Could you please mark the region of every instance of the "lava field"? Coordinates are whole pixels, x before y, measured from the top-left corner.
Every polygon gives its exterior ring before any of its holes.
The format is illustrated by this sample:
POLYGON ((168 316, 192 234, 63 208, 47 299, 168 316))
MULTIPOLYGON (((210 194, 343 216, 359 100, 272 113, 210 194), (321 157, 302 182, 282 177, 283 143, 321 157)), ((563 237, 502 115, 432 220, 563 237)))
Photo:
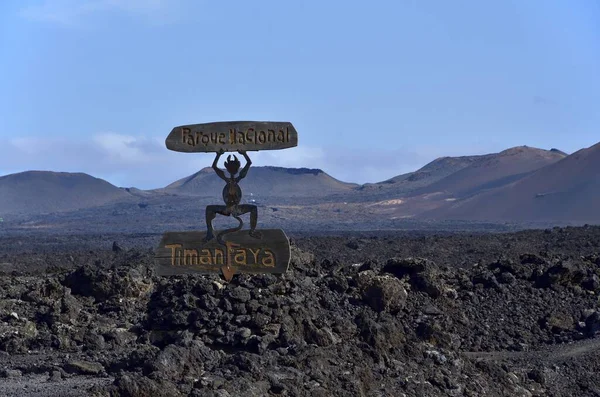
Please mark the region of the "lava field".
POLYGON ((600 227, 585 226, 503 233, 351 233, 335 236, 293 235, 291 268, 283 275, 236 275, 229 284, 217 276, 157 277, 153 270, 154 236, 8 236, 0 238, 0 396, 377 396, 600 396, 600 262, 600 227))

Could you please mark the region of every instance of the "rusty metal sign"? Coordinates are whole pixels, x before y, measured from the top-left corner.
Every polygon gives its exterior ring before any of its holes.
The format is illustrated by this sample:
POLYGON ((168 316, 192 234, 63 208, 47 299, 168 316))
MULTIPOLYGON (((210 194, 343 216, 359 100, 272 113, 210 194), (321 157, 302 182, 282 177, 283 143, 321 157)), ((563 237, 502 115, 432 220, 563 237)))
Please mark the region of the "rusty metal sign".
POLYGON ((252 162, 247 153, 248 150, 275 150, 296 146, 298 141, 297 132, 290 122, 261 122, 240 121, 200 124, 175 127, 166 139, 167 149, 183 152, 216 152, 212 167, 218 177, 222 179, 225 185, 222 192, 223 204, 208 205, 205 210, 206 232, 169 232, 165 233, 156 251, 157 274, 162 275, 173 275, 195 273, 208 273, 221 272, 226 280, 230 281, 235 273, 283 273, 288 269, 290 258, 290 249, 289 240, 283 231, 279 229, 258 230, 257 226, 258 218, 258 207, 252 204, 242 204, 242 191, 238 183, 247 176, 252 162), (212 224, 217 215, 232 217, 239 222, 239 226, 221 231, 215 231, 212 224), (219 162, 226 151, 235 151, 244 158, 245 164, 242 169, 240 159, 234 154, 228 154, 224 163, 225 171, 218 167, 219 162), (250 230, 243 230, 243 221, 241 216, 249 213, 250 223, 250 230))
POLYGON ((298 140, 297 132, 291 123, 287 122, 231 121, 233 122, 219 122, 179 126, 174 128, 166 139, 166 145, 169 150, 181 152, 218 152, 222 150, 226 152, 241 150, 249 151, 270 150, 278 150, 297 146, 298 140))
POLYGON ((262 239, 253 238, 247 231, 235 231, 222 237, 223 245, 215 238, 207 240, 205 232, 169 232, 164 234, 156 252, 156 259, 158 263, 158 270, 161 275, 172 275, 192 273, 222 273, 226 276, 238 273, 284 273, 287 269, 290 258, 290 251, 289 240, 283 231, 279 229, 261 229, 262 239))

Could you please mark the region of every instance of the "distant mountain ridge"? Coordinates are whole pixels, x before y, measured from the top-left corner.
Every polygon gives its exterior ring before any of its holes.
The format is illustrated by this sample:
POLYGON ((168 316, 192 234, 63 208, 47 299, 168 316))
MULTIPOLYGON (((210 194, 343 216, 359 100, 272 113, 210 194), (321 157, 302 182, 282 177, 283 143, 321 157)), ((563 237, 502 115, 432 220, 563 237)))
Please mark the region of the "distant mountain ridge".
POLYGON ((434 160, 416 171, 399 175, 378 183, 371 183, 363 185, 358 189, 368 191, 385 190, 399 194, 408 193, 417 189, 438 181, 464 168, 485 155, 477 155, 473 156, 447 157, 441 157, 434 160))
POLYGON ((0 213, 25 213, 29 214, 66 211, 92 207, 130 198, 130 194, 124 190, 117 187, 104 180, 96 178, 84 173, 73 173, 42 171, 27 171, 20 173, 7 175, 0 177, 0 213))
POLYGON ((472 157, 469 164, 439 180, 415 191, 414 194, 448 193, 454 197, 462 197, 480 192, 480 191, 510 183, 524 177, 528 174, 562 159, 567 155, 559 151, 546 150, 525 146, 520 146, 507 149, 498 153, 472 157))
POLYGON ((589 223, 600 223, 600 143, 585 149, 582 149, 509 184, 497 187, 465 199, 454 202, 423 214, 422 218, 433 219, 449 219, 495 221, 535 221, 539 220, 560 221, 571 221, 589 223))
MULTIPOLYGON (((518 146, 496 153, 469 156, 449 157, 439 157, 416 171, 400 175, 378 183, 361 185, 357 190, 373 195, 379 199, 394 199, 419 196, 428 196, 436 195, 438 200, 458 198, 474 194, 480 191, 512 182, 519 179, 536 170, 564 158, 567 154, 556 149, 547 150, 524 146, 518 146)), ((401 216, 412 216, 415 210, 418 214, 421 207, 418 203, 413 209, 409 210, 405 204, 407 212, 401 216)))
MULTIPOLYGON (((240 182, 245 200, 254 200, 268 208, 262 215, 299 224, 323 224, 326 229, 332 227, 329 222, 341 222, 348 225, 365 220, 371 225, 409 218, 426 221, 540 222, 563 222, 600 223, 600 143, 569 155, 557 149, 546 150, 524 146, 515 147, 496 153, 468 156, 438 158, 415 172, 403 174, 380 183, 361 185, 339 181, 320 169, 272 167, 252 167, 245 179, 240 182)), ((167 212, 204 205, 220 198, 224 183, 211 168, 207 167, 160 189, 144 190, 133 188, 119 188, 105 181, 86 174, 31 171, 0 177, 0 214, 39 214, 91 208, 101 223, 103 217, 145 211, 138 222, 141 227, 146 221, 155 224, 167 212)))
MULTIPOLYGON (((251 167, 246 178, 239 182, 245 195, 252 193, 262 196, 322 196, 341 193, 350 191, 359 185, 337 180, 320 169, 298 168, 289 168, 266 166, 262 167, 251 167)), ((212 168, 206 167, 196 173, 172 183, 159 191, 197 196, 219 196, 224 186, 224 182, 217 176, 212 168)))

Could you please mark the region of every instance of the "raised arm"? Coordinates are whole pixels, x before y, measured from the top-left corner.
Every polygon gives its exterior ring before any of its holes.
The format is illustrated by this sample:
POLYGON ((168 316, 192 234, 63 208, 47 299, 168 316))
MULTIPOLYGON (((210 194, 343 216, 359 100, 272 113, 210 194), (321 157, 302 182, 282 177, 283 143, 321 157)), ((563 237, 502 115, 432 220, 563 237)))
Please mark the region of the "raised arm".
POLYGON ((226 181, 227 181, 227 179, 224 172, 220 169, 219 169, 217 165, 218 161, 224 152, 222 148, 219 152, 217 152, 215 159, 213 162, 212 167, 216 174, 222 179, 226 181))
POLYGON ((249 157, 245 151, 240 150, 237 152, 244 156, 246 163, 244 167, 239 174, 239 176, 235 179, 238 183, 241 179, 245 178, 252 163, 249 157))

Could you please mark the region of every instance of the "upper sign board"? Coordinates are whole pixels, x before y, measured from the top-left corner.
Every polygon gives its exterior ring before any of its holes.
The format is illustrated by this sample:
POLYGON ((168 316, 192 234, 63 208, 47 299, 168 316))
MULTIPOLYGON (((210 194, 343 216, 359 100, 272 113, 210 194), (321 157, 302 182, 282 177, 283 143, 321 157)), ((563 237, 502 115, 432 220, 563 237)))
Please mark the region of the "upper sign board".
POLYGON ((173 129, 166 139, 166 147, 170 150, 181 152, 217 152, 221 150, 228 152, 243 150, 248 151, 271 150, 283 149, 298 146, 298 133, 290 122, 232 121, 234 122, 219 122, 178 126, 173 129))

